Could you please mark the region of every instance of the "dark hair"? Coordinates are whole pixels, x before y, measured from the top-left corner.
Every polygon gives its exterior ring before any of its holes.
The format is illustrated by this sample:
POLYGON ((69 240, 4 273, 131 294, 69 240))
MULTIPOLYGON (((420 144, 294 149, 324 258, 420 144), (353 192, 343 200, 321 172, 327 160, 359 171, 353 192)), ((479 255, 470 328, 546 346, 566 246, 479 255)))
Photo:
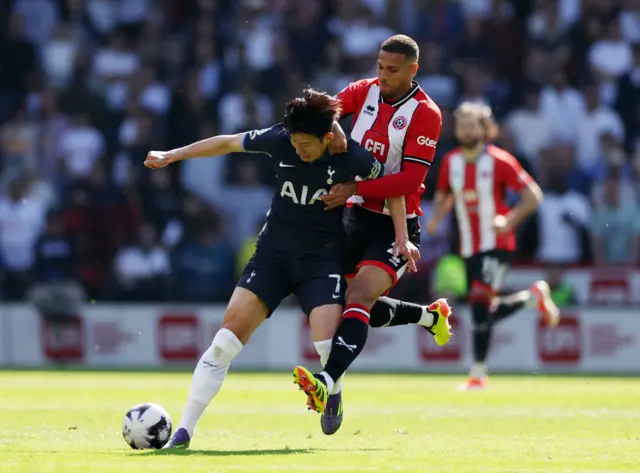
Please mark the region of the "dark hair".
POLYGON ((386 52, 405 55, 406 58, 414 62, 418 62, 419 56, 419 48, 416 42, 408 36, 399 34, 401 35, 395 35, 384 41, 381 47, 381 50, 386 52))
POLYGON ((289 133, 303 133, 313 135, 321 138, 331 131, 334 122, 339 116, 341 111, 340 102, 331 95, 308 88, 303 91, 303 96, 292 100, 285 105, 284 128, 289 133))

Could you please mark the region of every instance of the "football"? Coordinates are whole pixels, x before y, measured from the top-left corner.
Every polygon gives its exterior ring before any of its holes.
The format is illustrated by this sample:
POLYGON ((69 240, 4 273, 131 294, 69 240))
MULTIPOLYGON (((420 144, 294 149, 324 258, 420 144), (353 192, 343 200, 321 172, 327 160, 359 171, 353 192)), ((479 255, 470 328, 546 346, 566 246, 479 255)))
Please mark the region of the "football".
POLYGON ((172 421, 166 410, 157 404, 153 403, 142 403, 131 408, 126 414, 122 423, 122 433, 125 440, 133 449, 161 449, 170 438, 172 431, 172 421))

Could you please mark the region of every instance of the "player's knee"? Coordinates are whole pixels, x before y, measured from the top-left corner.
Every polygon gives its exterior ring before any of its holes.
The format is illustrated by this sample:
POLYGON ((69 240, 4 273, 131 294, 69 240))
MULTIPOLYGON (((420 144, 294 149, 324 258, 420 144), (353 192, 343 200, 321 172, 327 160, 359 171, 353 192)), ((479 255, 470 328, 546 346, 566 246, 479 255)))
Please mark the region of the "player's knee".
POLYGON ((360 281, 356 278, 351 282, 347 288, 345 296, 346 302, 348 304, 359 304, 371 308, 377 299, 379 295, 373 293, 366 283, 360 281))
POLYGON ((216 334, 212 342, 212 354, 213 360, 218 362, 224 365, 228 365, 240 352, 244 346, 236 334, 227 328, 221 328, 216 334))
POLYGON ((333 337, 341 322, 342 318, 342 311, 338 305, 326 305, 312 309, 309 319, 313 340, 324 340, 333 338, 333 337))
POLYGON ((475 282, 473 282, 471 288, 468 299, 470 305, 484 306, 488 308, 494 295, 493 291, 490 288, 483 284, 475 282))

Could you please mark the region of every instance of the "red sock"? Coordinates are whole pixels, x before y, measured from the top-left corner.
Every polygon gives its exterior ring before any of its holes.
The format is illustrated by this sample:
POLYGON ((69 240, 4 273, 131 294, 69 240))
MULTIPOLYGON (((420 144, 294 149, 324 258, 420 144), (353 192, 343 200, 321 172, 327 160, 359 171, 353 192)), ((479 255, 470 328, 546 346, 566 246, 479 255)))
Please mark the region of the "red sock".
POLYGON ((367 307, 360 304, 347 304, 344 309, 343 316, 344 319, 353 318, 357 319, 369 325, 370 311, 367 307))

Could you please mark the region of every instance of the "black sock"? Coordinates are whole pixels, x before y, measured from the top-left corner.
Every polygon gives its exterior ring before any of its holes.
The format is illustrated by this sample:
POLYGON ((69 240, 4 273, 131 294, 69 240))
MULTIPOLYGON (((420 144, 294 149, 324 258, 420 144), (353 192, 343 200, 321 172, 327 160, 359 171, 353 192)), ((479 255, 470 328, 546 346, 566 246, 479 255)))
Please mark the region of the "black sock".
POLYGON ((489 308, 486 302, 482 301, 483 302, 473 302, 471 305, 471 309, 473 321, 473 344, 474 362, 485 362, 488 355, 490 345, 492 326, 492 321, 489 314, 489 308))
POLYGON ((498 304, 492 313, 494 323, 509 317, 517 312, 524 307, 531 297, 530 291, 522 291, 517 293, 506 296, 500 297, 498 304))
POLYGON ((344 314, 344 319, 335 334, 333 339, 331 351, 328 359, 323 371, 327 373, 332 379, 335 382, 344 374, 363 349, 368 335, 368 328, 369 310, 364 306, 357 304, 349 304, 345 307, 344 314))
POLYGON ((409 324, 417 324, 421 319, 423 311, 423 306, 386 297, 380 297, 373 306, 370 313, 370 320, 369 325, 375 328, 380 327, 406 325, 409 324))

